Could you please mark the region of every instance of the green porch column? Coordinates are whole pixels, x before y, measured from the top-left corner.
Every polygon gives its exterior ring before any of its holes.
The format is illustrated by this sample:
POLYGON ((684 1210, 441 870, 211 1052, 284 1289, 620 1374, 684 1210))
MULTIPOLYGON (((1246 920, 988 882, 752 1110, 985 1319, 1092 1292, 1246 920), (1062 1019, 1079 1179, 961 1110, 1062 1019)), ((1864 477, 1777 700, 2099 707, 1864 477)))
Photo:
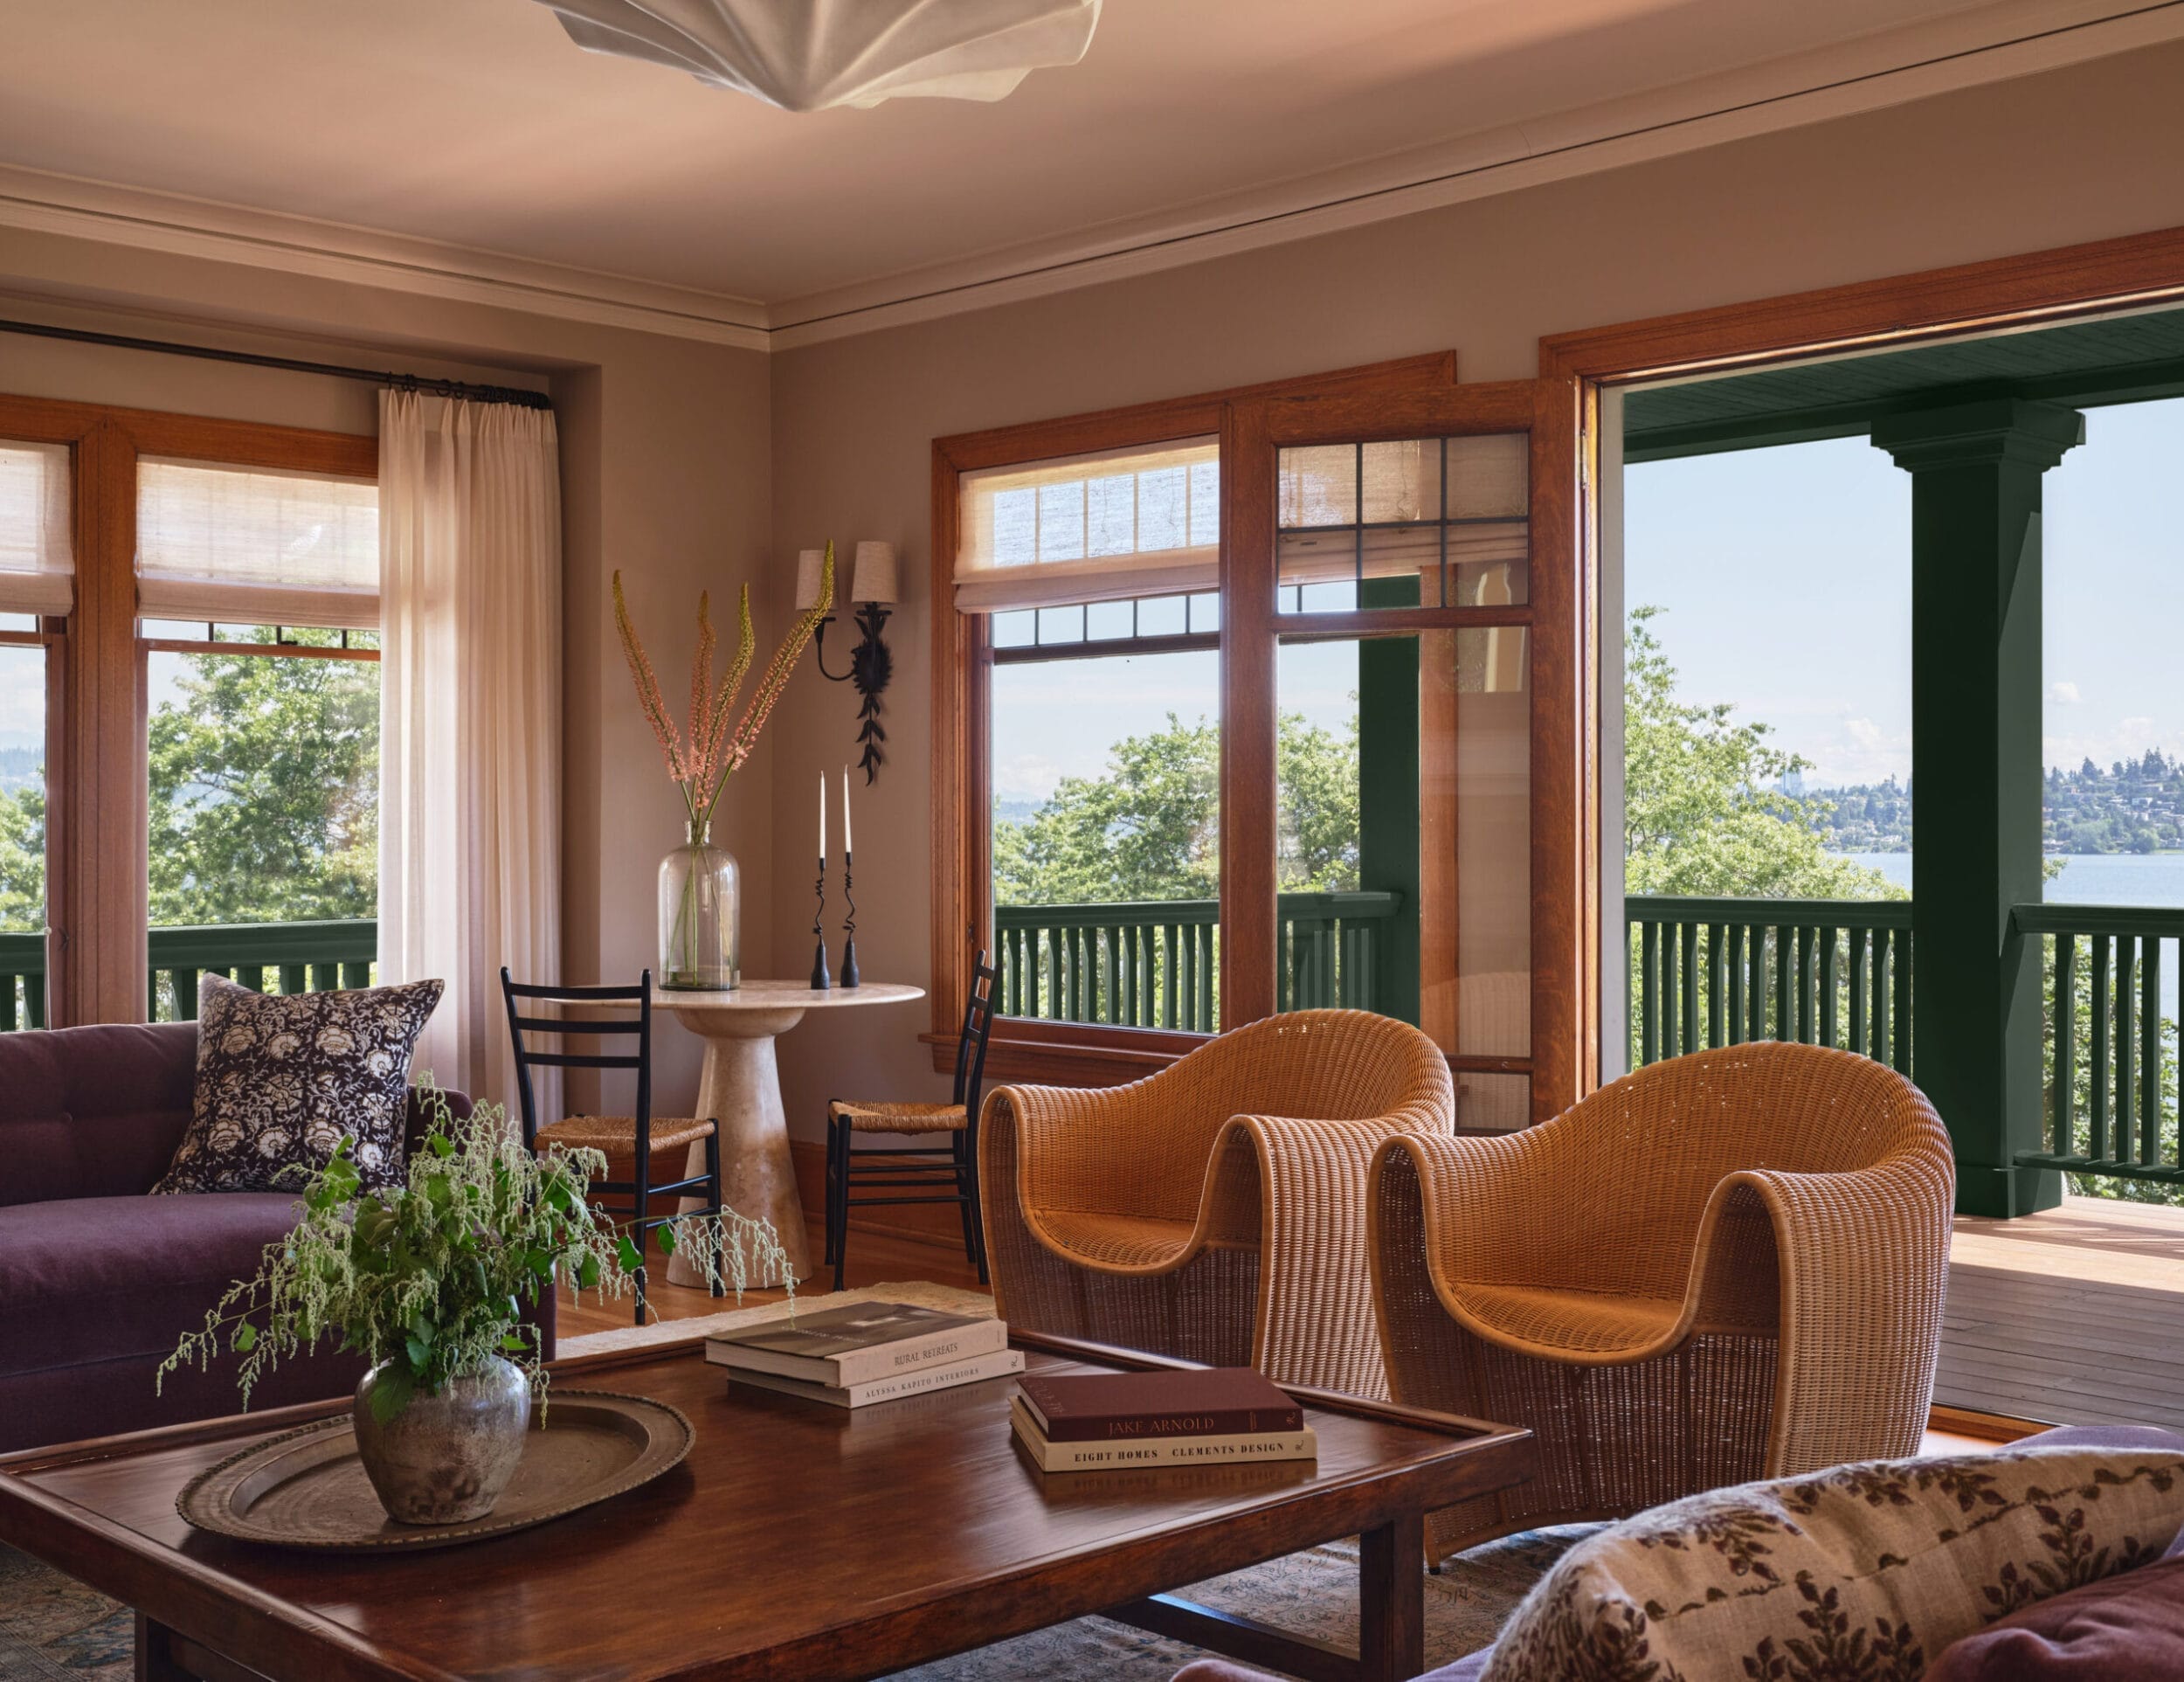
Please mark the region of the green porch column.
POLYGON ((1871 440, 1912 474, 1913 960, 1914 1075, 1951 1132, 1958 1166, 1957 1208, 1966 1214, 2014 1216, 2059 1202, 2060 1175, 2014 1166, 2015 1152, 2042 1146, 2042 1010, 2038 941, 2011 931, 2010 907, 2042 897, 2042 583, 2040 525, 2042 474, 2084 438, 2082 415, 2056 404, 1995 397, 1876 419, 1871 440))
MULTIPOLYGON (((1400 911, 1377 931, 1373 1007, 1376 1011, 1417 1025, 1420 1009, 1420 637, 1406 635, 1358 640, 1359 888, 1368 891, 1391 891, 1400 896, 1400 911)), ((1420 597, 1418 580, 1413 578, 1365 579, 1359 605, 1368 608, 1417 606, 1420 597)))

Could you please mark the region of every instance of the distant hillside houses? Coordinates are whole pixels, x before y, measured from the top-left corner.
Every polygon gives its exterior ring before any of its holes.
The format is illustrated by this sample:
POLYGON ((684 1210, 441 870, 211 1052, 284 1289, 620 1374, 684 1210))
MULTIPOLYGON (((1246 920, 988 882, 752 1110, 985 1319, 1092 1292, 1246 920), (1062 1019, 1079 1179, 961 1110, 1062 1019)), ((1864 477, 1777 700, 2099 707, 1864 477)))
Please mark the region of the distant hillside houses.
MULTIPOLYGON (((2077 769, 2050 768, 2045 777, 2043 846, 2050 854, 2127 854, 2184 849, 2184 757, 2171 758, 2151 748, 2140 758, 2099 767, 2088 757, 2077 769)), ((1891 779, 1883 784, 1822 790, 1783 790, 1805 799, 1835 853, 1908 852, 1911 841, 1911 785, 1891 779)))

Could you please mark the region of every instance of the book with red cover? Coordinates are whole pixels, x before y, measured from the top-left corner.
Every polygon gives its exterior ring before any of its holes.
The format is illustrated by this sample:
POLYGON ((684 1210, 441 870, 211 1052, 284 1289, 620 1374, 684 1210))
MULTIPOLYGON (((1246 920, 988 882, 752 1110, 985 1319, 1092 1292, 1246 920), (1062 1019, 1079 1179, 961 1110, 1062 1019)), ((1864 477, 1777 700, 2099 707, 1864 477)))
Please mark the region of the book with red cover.
POLYGON ((1303 1409, 1262 1375, 1248 1367, 1116 1374, 1032 1375, 1019 1380, 1020 1395, 1049 1443, 1085 1442, 1296 1432, 1303 1429, 1303 1409))

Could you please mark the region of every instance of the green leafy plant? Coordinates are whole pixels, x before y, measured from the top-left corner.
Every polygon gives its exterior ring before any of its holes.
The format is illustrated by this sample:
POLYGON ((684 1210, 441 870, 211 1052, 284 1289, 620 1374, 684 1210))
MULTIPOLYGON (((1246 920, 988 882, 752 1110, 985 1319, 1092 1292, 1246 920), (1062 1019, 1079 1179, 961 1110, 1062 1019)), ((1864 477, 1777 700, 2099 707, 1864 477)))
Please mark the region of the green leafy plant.
MULTIPOLYGON (((536 1327, 522 1320, 522 1307, 560 1285, 619 1298, 641 1260, 634 1243, 591 1202, 590 1185, 607 1166, 596 1149, 531 1153, 493 1105, 459 1121, 429 1076, 418 1090, 431 1118, 401 1189, 363 1194, 349 1139, 302 1187, 301 1221, 286 1237, 266 1247, 255 1276, 235 1284, 159 1368, 159 1379, 186 1366, 205 1370, 224 1350, 240 1356, 237 1377, 245 1409, 254 1386, 281 1361, 325 1343, 389 1366, 371 1400, 376 1416, 391 1419, 415 1394, 436 1394, 452 1379, 474 1373, 496 1356, 516 1362, 541 1393, 545 1385, 536 1327)), ((784 1249, 771 1223, 729 1213, 682 1216, 656 1230, 663 1250, 681 1254, 711 1287, 732 1287, 739 1303, 751 1277, 791 1278, 784 1249)))

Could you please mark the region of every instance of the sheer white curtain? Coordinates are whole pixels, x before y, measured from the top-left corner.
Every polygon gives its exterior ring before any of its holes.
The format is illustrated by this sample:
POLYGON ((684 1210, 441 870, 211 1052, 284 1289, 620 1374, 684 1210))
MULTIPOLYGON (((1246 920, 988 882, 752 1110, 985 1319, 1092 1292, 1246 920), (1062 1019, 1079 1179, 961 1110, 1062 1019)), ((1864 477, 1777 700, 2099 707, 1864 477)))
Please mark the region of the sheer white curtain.
POLYGON ((497 973, 504 963, 520 979, 557 978, 562 633, 561 540, 556 427, 550 412, 388 390, 381 398, 380 513, 383 686, 379 962, 385 980, 443 978, 446 992, 418 1046, 415 1066, 481 1100, 512 1104, 515 1081, 497 973))

